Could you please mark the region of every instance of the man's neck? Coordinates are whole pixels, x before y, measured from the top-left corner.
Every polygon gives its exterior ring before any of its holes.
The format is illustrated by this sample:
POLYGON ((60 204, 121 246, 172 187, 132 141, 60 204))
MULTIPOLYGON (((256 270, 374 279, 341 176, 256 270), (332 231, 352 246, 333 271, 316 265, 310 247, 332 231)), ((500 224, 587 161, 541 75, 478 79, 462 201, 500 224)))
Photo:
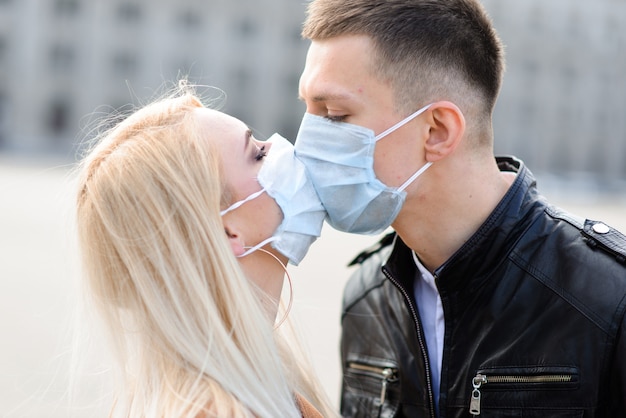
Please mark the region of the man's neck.
POLYGON ((447 261, 480 227, 490 215, 509 189, 515 177, 515 173, 506 173, 491 170, 491 174, 483 172, 481 176, 469 177, 470 181, 458 177, 456 186, 449 187, 445 192, 423 196, 419 199, 409 200, 392 226, 401 238, 419 257, 425 267, 432 272, 447 261))

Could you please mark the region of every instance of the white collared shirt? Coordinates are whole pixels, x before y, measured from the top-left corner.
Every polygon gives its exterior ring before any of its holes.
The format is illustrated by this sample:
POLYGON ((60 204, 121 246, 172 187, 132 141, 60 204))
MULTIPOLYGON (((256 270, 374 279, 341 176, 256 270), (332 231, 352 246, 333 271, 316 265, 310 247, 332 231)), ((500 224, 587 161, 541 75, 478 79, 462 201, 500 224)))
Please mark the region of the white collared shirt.
POLYGON ((445 326, 443 309, 441 299, 438 290, 436 286, 434 276, 422 265, 414 251, 412 252, 415 263, 418 269, 415 280, 414 287, 414 295, 426 341, 431 372, 431 377, 433 388, 437 415, 439 415, 438 401, 440 390, 441 370, 443 350, 444 330, 445 326))

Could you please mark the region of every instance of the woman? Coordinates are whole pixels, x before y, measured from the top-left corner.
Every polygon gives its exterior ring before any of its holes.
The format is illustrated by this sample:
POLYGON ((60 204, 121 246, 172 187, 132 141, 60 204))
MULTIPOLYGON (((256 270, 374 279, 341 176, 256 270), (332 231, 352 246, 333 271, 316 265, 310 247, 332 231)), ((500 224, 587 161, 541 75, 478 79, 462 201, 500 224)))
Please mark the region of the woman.
MULTIPOLYGON (((280 417, 334 415, 310 369, 294 353, 287 340, 274 326, 287 260, 297 263, 319 231, 324 215, 306 180, 293 190, 282 190, 277 159, 265 173, 262 168, 276 144, 287 150, 283 141, 258 142, 241 121, 205 107, 187 86, 177 94, 144 107, 107 132, 81 164, 77 204, 77 223, 88 294, 103 320, 118 363, 118 384, 111 417, 280 417), (299 195, 310 202, 308 209, 294 210, 283 202, 299 195), (303 243, 296 255, 289 254, 289 243, 303 243)), ((290 152, 281 153, 286 161, 290 152)))

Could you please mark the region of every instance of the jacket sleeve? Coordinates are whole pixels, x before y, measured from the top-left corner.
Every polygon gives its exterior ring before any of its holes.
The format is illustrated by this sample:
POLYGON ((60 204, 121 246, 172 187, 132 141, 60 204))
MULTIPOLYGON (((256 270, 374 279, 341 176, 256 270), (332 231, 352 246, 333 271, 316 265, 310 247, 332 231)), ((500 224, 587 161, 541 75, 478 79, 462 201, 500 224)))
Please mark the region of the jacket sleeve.
POLYGON ((381 326, 374 326, 379 316, 372 311, 373 307, 364 297, 373 290, 382 285, 384 278, 377 277, 381 264, 376 262, 379 255, 368 254, 366 259, 358 261, 359 266, 347 283, 344 292, 342 315, 341 349, 342 371, 343 375, 341 393, 341 413, 343 417, 364 417, 380 415, 376 400, 380 393, 380 388, 376 389, 376 385, 374 381, 369 384, 361 384, 361 379, 367 375, 351 375, 349 364, 356 359, 360 362, 367 357, 362 354, 370 352, 369 345, 372 341, 372 334, 374 330, 379 330, 381 326), (369 385, 371 390, 365 390, 369 385))
POLYGON ((358 268, 349 280, 344 290, 341 343, 342 374, 341 413, 343 417, 361 418, 368 417, 395 418, 399 404, 397 373, 398 364, 394 359, 394 345, 389 345, 392 340, 387 334, 390 327, 384 324, 389 315, 382 312, 390 306, 387 300, 388 296, 384 290, 386 280, 381 270, 381 266, 388 253, 388 247, 381 251, 377 250, 362 254, 357 262, 358 268))
POLYGON ((611 392, 611 399, 612 409, 607 416, 619 416, 626 417, 626 316, 626 294, 622 301, 622 320, 617 335, 617 339, 616 348, 614 356, 614 366, 611 371, 611 378, 609 384, 611 392))
MULTIPOLYGON (((614 312, 613 318, 616 325, 614 351, 610 366, 608 382, 604 382, 607 386, 605 390, 609 392, 608 409, 606 416, 617 417, 626 417, 626 294, 624 285, 626 277, 626 269, 616 268, 616 274, 617 282, 622 283, 616 289, 615 301, 617 308, 614 312)), ((613 265, 619 265, 623 267, 626 262, 626 236, 617 230, 601 222, 586 219, 582 232, 586 242, 591 248, 600 250, 610 256, 613 261, 613 265), (597 226, 604 227, 598 230, 597 226)))

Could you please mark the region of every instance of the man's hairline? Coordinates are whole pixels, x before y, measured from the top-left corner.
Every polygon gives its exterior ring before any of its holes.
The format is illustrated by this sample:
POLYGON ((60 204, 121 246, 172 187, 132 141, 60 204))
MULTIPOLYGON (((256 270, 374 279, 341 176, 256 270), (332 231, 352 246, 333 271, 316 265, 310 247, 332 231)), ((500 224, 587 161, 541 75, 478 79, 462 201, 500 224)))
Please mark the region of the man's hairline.
MULTIPOLYGON (((443 98, 431 97, 427 94, 421 94, 419 98, 407 102, 403 93, 403 88, 397 84, 404 82, 396 77, 390 77, 389 74, 397 70, 385 71, 385 65, 382 61, 381 54, 381 48, 376 38, 370 34, 362 32, 341 32, 330 36, 304 37, 311 42, 321 42, 345 36, 362 36, 368 38, 371 43, 372 54, 367 57, 366 67, 366 71, 377 81, 388 86, 392 93, 394 111, 398 113, 407 115, 421 107, 424 103, 439 100, 444 100, 443 98)), ((351 100, 350 94, 334 93, 327 90, 329 93, 323 92, 310 99, 315 102, 323 102, 334 99, 351 100)), ((457 98, 453 95, 445 99, 454 103, 461 107, 464 101, 457 103, 457 98)), ((303 98, 299 95, 299 99, 303 101, 303 98)), ((467 81, 462 81, 465 86, 467 81)))

